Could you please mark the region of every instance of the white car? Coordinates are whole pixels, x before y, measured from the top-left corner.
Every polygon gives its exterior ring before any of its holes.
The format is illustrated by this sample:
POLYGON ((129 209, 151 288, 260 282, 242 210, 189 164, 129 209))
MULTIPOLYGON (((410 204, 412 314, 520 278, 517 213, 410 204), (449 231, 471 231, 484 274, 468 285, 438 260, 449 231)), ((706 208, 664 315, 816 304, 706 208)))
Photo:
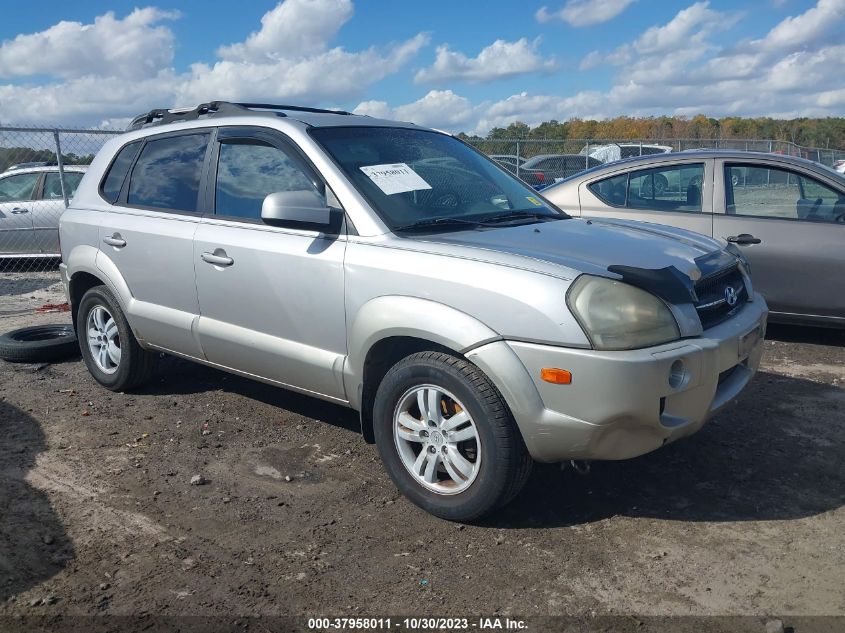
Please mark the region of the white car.
POLYGON ((838 160, 833 163, 832 167, 836 172, 840 173, 845 174, 845 159, 841 160, 838 160))
POLYGON ((66 191, 62 192, 62 186, 58 165, 31 167, 16 167, 0 174, 0 258, 35 257, 58 257, 60 252, 58 238, 59 219, 65 208, 65 197, 70 201, 87 168, 83 165, 64 165, 66 191))
POLYGON ((672 151, 672 147, 663 145, 635 143, 609 143, 611 144, 585 147, 582 153, 585 153, 603 163, 608 163, 627 158, 639 156, 668 153, 672 151))

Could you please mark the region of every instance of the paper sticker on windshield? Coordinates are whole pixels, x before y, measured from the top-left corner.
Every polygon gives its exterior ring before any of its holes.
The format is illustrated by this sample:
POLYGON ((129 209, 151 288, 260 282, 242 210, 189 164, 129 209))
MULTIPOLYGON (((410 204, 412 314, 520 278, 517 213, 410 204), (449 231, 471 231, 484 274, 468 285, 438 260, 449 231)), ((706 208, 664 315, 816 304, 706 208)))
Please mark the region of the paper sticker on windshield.
POLYGON ((535 197, 531 196, 527 196, 526 199, 531 203, 536 206, 543 206, 543 203, 535 197))
POLYGON ((431 186, 405 163, 364 166, 360 168, 385 194, 389 195, 411 191, 431 189, 431 186))

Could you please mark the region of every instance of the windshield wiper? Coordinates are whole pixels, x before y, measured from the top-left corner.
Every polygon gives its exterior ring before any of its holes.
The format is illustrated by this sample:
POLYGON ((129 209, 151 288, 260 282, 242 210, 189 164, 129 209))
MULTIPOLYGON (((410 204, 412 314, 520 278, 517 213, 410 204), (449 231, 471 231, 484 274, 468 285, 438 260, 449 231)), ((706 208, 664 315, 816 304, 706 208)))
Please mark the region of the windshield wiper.
POLYGON ((547 212, 521 211, 509 211, 501 213, 484 216, 478 219, 478 222, 486 225, 525 219, 551 219, 555 220, 568 218, 569 216, 565 215, 551 214, 547 212))
POLYGON ((481 221, 450 217, 440 217, 421 220, 394 228, 393 231, 402 231, 435 227, 462 226, 470 226, 475 227, 485 224, 481 221))

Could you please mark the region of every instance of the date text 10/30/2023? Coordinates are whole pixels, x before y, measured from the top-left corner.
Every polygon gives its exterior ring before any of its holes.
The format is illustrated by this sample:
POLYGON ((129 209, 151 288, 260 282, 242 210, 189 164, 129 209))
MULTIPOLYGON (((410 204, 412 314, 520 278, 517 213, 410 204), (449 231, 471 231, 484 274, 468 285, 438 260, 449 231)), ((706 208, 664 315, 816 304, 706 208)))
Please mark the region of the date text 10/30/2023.
POLYGON ((322 617, 308 619, 308 629, 316 631, 347 630, 370 631, 381 630, 416 631, 448 631, 471 630, 487 631, 502 630, 521 631, 527 628, 526 621, 519 619, 496 617, 480 617, 476 618, 458 617, 454 618, 446 617, 407 617, 403 618, 377 617, 345 617, 331 618, 322 617))

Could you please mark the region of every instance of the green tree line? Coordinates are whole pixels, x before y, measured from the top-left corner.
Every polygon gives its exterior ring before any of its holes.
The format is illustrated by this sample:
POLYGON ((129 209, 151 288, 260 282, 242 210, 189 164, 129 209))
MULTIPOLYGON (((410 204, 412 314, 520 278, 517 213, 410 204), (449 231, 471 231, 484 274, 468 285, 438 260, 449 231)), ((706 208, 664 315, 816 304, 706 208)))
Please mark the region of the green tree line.
MULTIPOLYGON (((5 147, 0 149, 0 173, 12 166, 20 163, 31 162, 42 162, 56 164, 56 152, 48 149, 36 149, 25 147, 5 147)), ((72 152, 68 153, 62 152, 63 164, 69 165, 90 164, 94 158, 94 154, 82 155, 78 155, 72 152)))
POLYGON ((667 116, 638 118, 625 116, 602 120, 571 119, 563 122, 552 120, 540 124, 533 128, 522 122, 515 122, 505 127, 495 127, 484 137, 460 134, 461 138, 474 140, 521 139, 661 140, 666 139, 761 139, 792 142, 798 145, 830 149, 845 149, 845 117, 777 119, 767 117, 749 118, 738 117, 710 118, 703 115, 691 117, 667 116))

